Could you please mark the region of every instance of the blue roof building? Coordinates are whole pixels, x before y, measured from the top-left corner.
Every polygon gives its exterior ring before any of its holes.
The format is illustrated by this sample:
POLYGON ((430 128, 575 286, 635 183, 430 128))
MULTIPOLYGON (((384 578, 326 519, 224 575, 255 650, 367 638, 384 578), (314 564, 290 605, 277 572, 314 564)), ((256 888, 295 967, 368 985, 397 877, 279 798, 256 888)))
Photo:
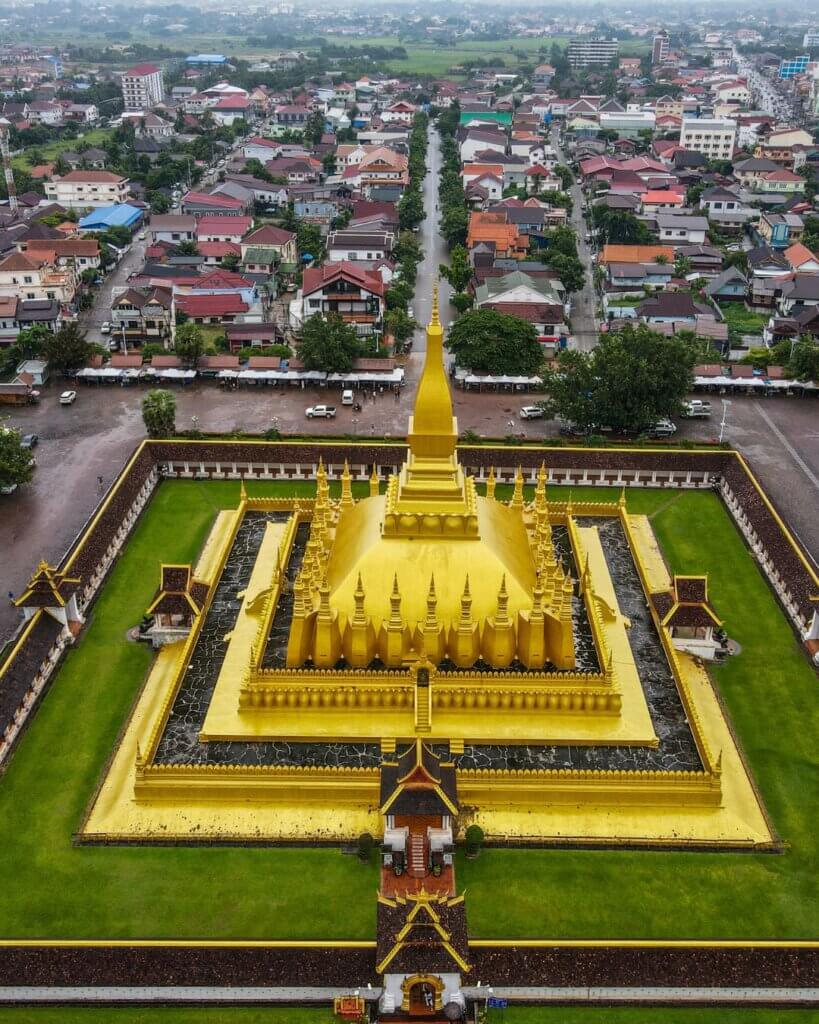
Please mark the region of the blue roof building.
POLYGON ((78 226, 80 231, 104 231, 110 228, 122 226, 132 229, 140 222, 143 216, 143 210, 129 204, 119 204, 110 206, 100 207, 92 211, 81 219, 78 226))
POLYGON ((190 65, 222 65, 227 63, 227 57, 222 54, 205 54, 201 53, 188 56, 185 62, 190 65))

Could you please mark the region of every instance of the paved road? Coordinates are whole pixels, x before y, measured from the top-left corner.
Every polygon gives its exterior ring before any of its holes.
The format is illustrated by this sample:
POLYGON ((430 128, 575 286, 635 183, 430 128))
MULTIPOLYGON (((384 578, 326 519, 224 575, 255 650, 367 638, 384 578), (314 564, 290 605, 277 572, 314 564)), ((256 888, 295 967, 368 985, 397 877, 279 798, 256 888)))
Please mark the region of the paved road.
POLYGON ((451 287, 444 278, 439 278, 439 265, 448 262, 449 255, 446 244, 439 231, 440 212, 438 208, 438 195, 439 175, 442 159, 440 140, 437 130, 430 124, 428 136, 427 171, 423 189, 425 217, 421 224, 419 236, 424 254, 424 260, 419 264, 415 294, 412 305, 419 327, 413 342, 413 351, 407 366, 408 380, 415 381, 420 374, 426 345, 425 330, 431 314, 432 293, 435 282, 439 283, 439 299, 441 320, 446 325, 455 318, 456 313, 450 304, 451 287))
MULTIPOLYGON (((597 298, 594 288, 594 264, 591 258, 592 253, 585 240, 586 232, 586 224, 582 210, 583 196, 579 184, 575 181, 570 190, 573 201, 573 208, 570 223, 576 234, 578 253, 586 272, 586 278, 583 290, 572 297, 571 309, 572 347, 581 351, 590 351, 598 344, 598 335, 597 298)), ((561 164, 567 165, 567 161, 557 141, 553 138, 551 144, 561 164)))
POLYGON ((89 340, 106 345, 109 339, 100 333, 100 327, 104 321, 110 320, 111 303, 115 292, 119 293, 128 287, 127 281, 128 277, 143 266, 146 241, 140 241, 135 235, 130 248, 113 271, 106 276, 103 283, 95 292, 94 306, 80 314, 79 323, 87 331, 89 340))

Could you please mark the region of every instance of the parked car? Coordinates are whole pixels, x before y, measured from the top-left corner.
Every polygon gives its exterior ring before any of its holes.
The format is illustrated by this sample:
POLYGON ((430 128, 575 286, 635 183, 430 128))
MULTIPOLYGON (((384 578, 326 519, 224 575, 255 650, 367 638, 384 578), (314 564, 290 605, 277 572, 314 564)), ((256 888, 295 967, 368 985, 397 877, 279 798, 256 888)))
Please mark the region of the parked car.
POLYGON ((589 428, 570 423, 562 425, 559 429, 559 435, 567 437, 582 437, 587 436, 590 432, 589 428))
POLYGON ((73 390, 68 390, 61 393, 59 400, 59 404, 64 405, 70 405, 74 403, 77 397, 77 392, 73 390))
POLYGON ((322 405, 315 405, 317 406, 308 407, 305 411, 305 415, 309 418, 334 418, 336 414, 336 409, 334 406, 322 405))
POLYGON ((39 439, 37 433, 30 433, 22 436, 21 441, 21 446, 28 449, 33 449, 38 443, 39 439))
POLYGON ((543 418, 544 414, 544 411, 542 407, 535 405, 529 405, 521 408, 519 412, 519 417, 524 420, 543 418))
POLYGON ((138 236, 138 240, 142 241, 146 239, 146 233, 144 230, 139 232, 138 236))
POLYGON ((661 419, 648 428, 646 432, 647 436, 657 439, 671 438, 676 432, 677 426, 670 419, 661 419))
POLYGON ((683 403, 683 410, 682 414, 684 418, 709 418, 711 414, 711 403, 698 399, 692 399, 683 403))
POLYGON ((349 389, 342 390, 341 403, 344 406, 350 406, 354 405, 355 398, 353 390, 349 389))
POLYGON ((111 333, 111 324, 108 320, 102 323, 100 330, 102 334, 107 334, 111 333))

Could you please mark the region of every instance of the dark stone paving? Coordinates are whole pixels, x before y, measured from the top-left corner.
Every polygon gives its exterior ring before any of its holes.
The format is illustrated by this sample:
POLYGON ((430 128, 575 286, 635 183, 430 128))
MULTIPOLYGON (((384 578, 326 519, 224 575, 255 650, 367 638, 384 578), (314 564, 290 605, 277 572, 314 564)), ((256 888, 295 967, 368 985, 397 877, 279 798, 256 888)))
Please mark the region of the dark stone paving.
MULTIPOLYGON (((228 646, 224 638, 233 628, 242 603, 238 595, 247 587, 267 522, 287 520, 289 512, 247 513, 236 537, 158 749, 156 762, 175 764, 216 764, 375 767, 380 763, 380 745, 373 743, 212 742, 203 745, 198 738, 228 646)), ((467 746, 456 762, 460 768, 617 768, 627 770, 702 770, 699 758, 666 658, 652 622, 628 545, 619 522, 612 519, 588 520, 600 526, 601 541, 621 609, 632 621, 629 637, 660 746, 656 749, 603 746, 467 746)), ((287 587, 275 615, 263 663, 267 667, 283 667, 292 603, 291 587, 287 587)), ((579 667, 588 671, 599 670, 590 627, 582 600, 575 598, 573 620, 579 667)), ((302 560, 309 530, 305 523, 298 530, 286 577, 292 584, 302 560)), ((554 528, 555 548, 565 567, 576 576, 566 529, 554 528)))

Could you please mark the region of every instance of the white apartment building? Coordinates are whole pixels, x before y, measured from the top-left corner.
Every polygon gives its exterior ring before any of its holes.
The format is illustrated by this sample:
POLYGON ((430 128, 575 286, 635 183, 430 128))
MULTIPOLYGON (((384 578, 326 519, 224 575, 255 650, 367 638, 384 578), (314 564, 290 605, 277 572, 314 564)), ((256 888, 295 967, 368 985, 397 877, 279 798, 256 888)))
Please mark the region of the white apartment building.
POLYGON ((125 111, 147 110, 163 100, 164 94, 162 72, 160 68, 152 64, 145 63, 136 66, 125 72, 122 78, 122 89, 125 111))
POLYGON ((127 202, 129 195, 129 179, 108 171, 90 170, 75 170, 57 179, 45 183, 45 192, 47 197, 67 208, 83 209, 120 204, 127 202))
POLYGON ((683 118, 680 134, 680 144, 683 148, 701 153, 708 158, 720 160, 731 159, 734 150, 736 137, 736 122, 730 119, 683 118))
POLYGON ((573 68, 580 68, 592 66, 607 66, 618 54, 618 41, 613 39, 595 38, 570 39, 567 56, 570 64, 573 68))

